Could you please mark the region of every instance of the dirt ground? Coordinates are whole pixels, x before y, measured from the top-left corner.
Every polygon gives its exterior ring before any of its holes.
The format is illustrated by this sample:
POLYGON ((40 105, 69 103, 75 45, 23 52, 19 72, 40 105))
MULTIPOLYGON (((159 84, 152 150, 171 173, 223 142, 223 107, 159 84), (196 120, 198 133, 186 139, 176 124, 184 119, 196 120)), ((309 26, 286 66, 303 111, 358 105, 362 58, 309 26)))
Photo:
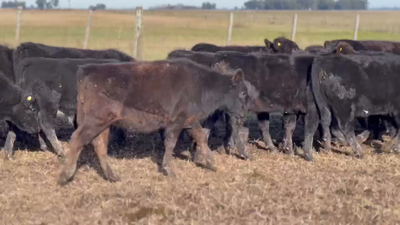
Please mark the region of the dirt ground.
MULTIPOLYGON (((169 178, 157 173, 157 165, 162 159, 164 151, 158 134, 129 134, 128 143, 122 146, 111 145, 109 150, 111 167, 121 178, 121 182, 109 183, 102 178, 98 160, 91 148, 84 149, 79 162, 80 167, 73 181, 65 187, 58 186, 56 182, 61 166, 54 154, 49 152, 21 150, 16 152, 15 161, 5 161, 3 151, 0 155, 0 224, 100 224, 265 224, 400 224, 400 157, 392 153, 376 154, 373 148, 364 145, 366 156, 361 161, 345 154, 348 150, 323 154, 314 153, 315 163, 306 162, 299 156, 287 156, 281 153, 271 153, 250 142, 247 147, 252 159, 247 162, 232 156, 216 153, 217 172, 209 171, 195 166, 191 161, 178 156, 180 151, 186 149, 187 145, 181 145, 176 151, 177 156, 172 162, 177 178, 169 178)), ((278 140, 282 138, 281 119, 275 117, 272 123, 273 138, 278 140)), ((58 130, 59 136, 64 136, 64 147, 68 149, 68 137, 72 131, 67 127, 58 130)), ((251 123, 251 140, 260 139, 260 134, 255 124, 251 123)), ((0 129, 0 137, 4 143, 6 127, 0 129)), ((296 131, 296 141, 301 142, 301 129, 296 131)), ((213 146, 219 141, 218 137, 214 137, 213 146)))

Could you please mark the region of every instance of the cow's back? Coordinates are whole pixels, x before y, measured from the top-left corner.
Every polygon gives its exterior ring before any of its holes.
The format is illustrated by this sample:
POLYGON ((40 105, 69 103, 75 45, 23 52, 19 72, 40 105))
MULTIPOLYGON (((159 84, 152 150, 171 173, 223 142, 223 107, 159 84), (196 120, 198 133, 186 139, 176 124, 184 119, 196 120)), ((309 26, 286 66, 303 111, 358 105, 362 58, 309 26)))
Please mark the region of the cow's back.
POLYGON ((9 80, 13 82, 15 81, 13 63, 13 54, 14 50, 6 46, 0 45, 0 72, 2 72, 9 80))
POLYGON ((200 52, 181 50, 175 50, 168 54, 167 60, 168 59, 173 59, 186 58, 191 60, 202 65, 210 67, 213 61, 215 54, 210 52, 200 52))
POLYGON ((121 61, 127 62, 134 61, 134 59, 126 54, 113 49, 99 50, 92 50, 72 48, 66 48, 62 47, 50 46, 42 44, 28 42, 26 43, 22 43, 15 51, 14 56, 14 60, 15 66, 25 58, 39 57, 48 58, 66 58, 81 59, 85 58, 102 59, 117 59, 121 61))
MULTIPOLYGON (((326 85, 335 85, 337 93, 329 93, 338 97, 340 99, 359 100, 360 102, 363 98, 367 98, 371 105, 382 105, 389 104, 393 101, 397 102, 400 97, 400 90, 397 88, 400 83, 400 76, 397 75, 400 70, 400 57, 391 54, 369 55, 360 55, 342 55, 319 57, 315 60, 313 68, 314 71, 312 76, 313 82, 324 81, 326 85)), ((325 87, 331 91, 331 87, 325 87)))

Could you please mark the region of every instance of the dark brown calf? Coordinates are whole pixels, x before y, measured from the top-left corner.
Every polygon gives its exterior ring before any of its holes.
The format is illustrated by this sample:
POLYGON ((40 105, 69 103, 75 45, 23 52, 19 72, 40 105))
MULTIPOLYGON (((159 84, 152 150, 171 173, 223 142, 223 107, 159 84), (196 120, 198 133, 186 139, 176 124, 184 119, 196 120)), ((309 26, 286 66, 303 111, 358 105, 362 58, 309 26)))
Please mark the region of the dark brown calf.
POLYGON ((244 158, 248 157, 244 149, 244 145, 237 133, 245 118, 246 104, 249 99, 253 99, 254 91, 250 91, 252 87, 245 79, 242 70, 236 70, 231 77, 185 59, 175 59, 162 61, 82 66, 78 73, 78 96, 77 115, 78 129, 73 133, 70 144, 70 150, 67 154, 65 166, 60 176, 59 183, 66 184, 72 177, 76 169, 77 159, 83 146, 92 142, 99 158, 106 178, 111 181, 119 180, 113 173, 107 162, 107 143, 110 125, 115 124, 137 132, 151 132, 161 129, 165 129, 165 155, 160 171, 166 175, 174 175, 170 163, 172 156, 172 152, 182 129, 187 129, 197 144, 195 159, 196 164, 215 170, 213 155, 207 145, 207 138, 201 126, 199 121, 205 119, 216 110, 225 110, 229 115, 232 134, 240 155, 244 158))

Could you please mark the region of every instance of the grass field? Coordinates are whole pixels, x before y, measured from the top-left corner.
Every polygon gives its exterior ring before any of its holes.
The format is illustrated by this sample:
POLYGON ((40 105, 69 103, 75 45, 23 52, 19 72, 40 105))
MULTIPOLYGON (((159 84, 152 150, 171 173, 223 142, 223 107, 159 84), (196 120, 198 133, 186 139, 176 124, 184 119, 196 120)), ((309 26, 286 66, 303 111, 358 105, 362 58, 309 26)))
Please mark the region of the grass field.
MULTIPOLYGON (((177 147, 173 165, 177 178, 165 177, 157 172, 157 165, 162 159, 164 148, 158 135, 131 134, 127 144, 123 146, 110 145, 110 165, 121 178, 122 182, 110 183, 102 178, 98 160, 90 148, 83 151, 75 179, 71 184, 61 188, 56 183, 61 167, 54 154, 31 149, 17 151, 15 161, 3 161, 4 153, 0 153, 0 224, 8 225, 17 224, 53 225, 66 224, 80 225, 89 224, 109 225, 118 224, 316 224, 400 224, 400 157, 392 153, 376 154, 371 145, 364 145, 366 156, 362 161, 347 155, 350 151, 346 147, 327 154, 315 154, 315 163, 310 163, 297 156, 292 157, 279 153, 273 154, 253 143, 261 137, 256 125, 250 121, 251 133, 247 148, 253 160, 247 161, 240 160, 235 157, 216 153, 217 173, 199 168, 178 153, 188 148, 183 144, 177 147)), ((149 60, 165 58, 168 52, 176 48, 188 48, 199 42, 209 42, 221 45, 225 44, 229 12, 174 12, 146 12, 144 16, 145 35, 144 57, 149 60)), ((21 30, 21 41, 31 41, 63 46, 81 47, 83 43, 87 12, 83 11, 24 11, 21 30)), ((264 38, 272 39, 279 36, 290 36, 293 12, 236 12, 232 44, 262 44, 264 38)), ((299 12, 299 25, 296 39, 301 47, 313 44, 322 44, 324 40, 338 38, 352 38, 355 12, 299 12)), ((131 53, 134 34, 134 14, 130 12, 95 12, 89 47, 94 49, 115 48, 131 53), (122 28, 121 41, 117 43, 120 28, 122 28)), ((400 40, 400 23, 398 12, 361 12, 361 22, 359 39, 373 39, 400 40)), ((0 42, 13 45, 15 28, 16 12, 11 10, 0 10, 0 42)), ((271 124, 272 137, 279 142, 283 135, 281 118, 274 117, 271 124)), ((66 150, 72 129, 62 123, 57 132, 66 150)), ((302 123, 295 133, 295 140, 298 146, 302 140, 302 123)), ((4 145, 6 130, 3 123, 0 127, 0 146, 4 145)), ((220 137, 212 137, 212 144, 220 142, 220 137)), ((18 141, 20 148, 25 149, 22 142, 18 141)))
MULTIPOLYGON (((298 12, 286 11, 271 11, 269 12, 235 12, 232 42, 231 44, 246 45, 263 45, 264 38, 274 39, 279 36, 291 37, 293 14, 298 13, 298 24, 296 42, 303 48, 312 44, 322 44, 325 40, 339 38, 353 38, 353 33, 356 13, 360 13, 361 18, 359 39, 400 40, 400 29, 399 12, 317 12, 302 11, 298 12)), ((208 42, 220 45, 225 45, 229 20, 229 12, 219 11, 145 11, 143 19, 144 30, 144 59, 149 60, 162 59, 166 57, 167 53, 177 48, 190 48, 198 42, 208 42)), ((24 11, 22 17, 20 42, 28 41, 41 42, 47 44, 74 47, 82 47, 84 38, 88 11, 32 11, 24 11)), ((93 16, 89 48, 97 49, 108 48, 117 48, 132 55, 134 34, 135 16, 133 11, 110 12, 106 11, 96 11, 93 16), (120 29, 122 31, 120 41, 118 39, 120 29)), ((13 45, 15 40, 16 10, 0 10, 0 42, 13 45)))

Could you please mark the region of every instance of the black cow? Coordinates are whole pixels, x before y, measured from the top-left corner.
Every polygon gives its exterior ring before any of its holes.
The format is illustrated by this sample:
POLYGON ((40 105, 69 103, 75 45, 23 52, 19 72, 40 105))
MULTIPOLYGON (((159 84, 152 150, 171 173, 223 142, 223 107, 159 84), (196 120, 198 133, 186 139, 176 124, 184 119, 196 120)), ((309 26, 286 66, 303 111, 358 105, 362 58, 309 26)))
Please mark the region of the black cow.
POLYGON ((294 153, 293 148, 292 135, 296 124, 297 116, 306 113, 306 98, 307 76, 308 66, 296 68, 291 61, 289 54, 264 54, 258 53, 246 54, 234 52, 220 52, 216 54, 213 66, 217 69, 228 70, 241 68, 246 75, 246 79, 253 85, 259 94, 259 97, 249 105, 249 110, 257 114, 260 128, 261 128, 265 144, 271 150, 276 150, 271 138, 269 130, 269 119, 270 113, 282 113, 284 116, 285 131, 284 144, 284 149, 290 154, 294 153))
MULTIPOLYGON (((127 62, 134 61, 133 58, 123 53, 116 50, 111 49, 103 50, 89 50, 73 48, 68 48, 52 46, 30 42, 26 42, 17 47, 12 56, 13 67, 13 71, 12 75, 6 75, 14 82, 21 79, 22 75, 17 71, 21 71, 20 62, 27 58, 43 57, 44 58, 56 58, 61 59, 66 58, 77 59, 81 58, 104 59, 116 59, 120 61, 127 62)), ((16 133, 20 133, 16 127, 12 123, 8 122, 10 129, 7 138, 5 147, 8 151, 12 151, 12 143, 14 143, 16 133)), ((39 142, 41 143, 41 147, 46 147, 44 140, 39 136, 39 142)), ((120 130, 118 136, 123 135, 120 130)), ((12 50, 8 52, 8 58, 10 57, 9 55, 12 50)))
MULTIPOLYGON (((40 127, 54 148, 56 152, 61 158, 65 157, 65 153, 61 144, 58 140, 55 131, 55 125, 57 113, 67 117, 72 124, 74 121, 76 110, 77 87, 76 75, 78 66, 88 64, 95 64, 114 63, 119 61, 115 59, 66 59, 34 58, 27 58, 20 62, 16 74, 18 74, 17 80, 17 84, 25 90, 31 91, 38 96, 41 101, 38 102, 40 127), (38 84, 42 87, 38 92, 35 88, 38 84)), ((39 138, 40 145, 42 150, 47 150, 46 144, 42 138, 39 138)), ((6 148, 8 152, 12 152, 13 146, 13 142, 8 142, 6 148)))
POLYGON ((318 53, 324 50, 325 49, 324 46, 320 45, 313 45, 306 47, 305 50, 306 51, 310 53, 318 53))
POLYGON ((162 61, 119 64, 96 65, 82 66, 78 73, 78 106, 77 119, 79 126, 72 136, 65 166, 60 176, 59 183, 64 184, 68 182, 75 172, 78 156, 83 146, 92 142, 99 158, 106 178, 111 181, 117 180, 107 162, 107 143, 110 124, 118 124, 138 132, 150 132, 162 128, 166 129, 165 144, 166 150, 161 170, 165 175, 173 175, 170 163, 174 146, 182 129, 187 128, 198 145, 194 162, 215 170, 213 156, 207 145, 206 137, 199 122, 218 109, 225 110, 231 115, 232 136, 237 144, 241 154, 245 155, 244 145, 238 136, 238 128, 243 122, 245 116, 246 104, 249 100, 258 97, 253 95, 253 87, 244 78, 244 73, 240 70, 235 71, 233 76, 227 76, 186 59, 175 59, 162 61))
POLYGON ((400 54, 400 42, 386 41, 368 40, 364 40, 360 41, 344 39, 342 39, 338 40, 326 41, 324 44, 325 49, 330 50, 335 49, 337 45, 341 42, 343 42, 349 44, 356 51, 367 51, 384 52, 396 54, 400 54))
MULTIPOLYGON (((264 52, 270 52, 269 45, 265 46, 219 46, 211 44, 205 43, 199 43, 192 47, 191 51, 200 52, 208 52, 215 53, 221 51, 234 51, 246 53, 257 52, 261 51, 264 52)), ((266 38, 266 43, 270 43, 266 38)))
MULTIPOLYGON (((26 132, 31 133, 36 133, 40 129, 37 117, 37 109, 35 106, 35 102, 39 100, 37 97, 30 92, 22 89, 18 86, 13 84, 1 71, 0 74, 0 119, 10 121, 20 129, 26 132)), ((41 87, 37 85, 32 86, 36 91, 40 91, 41 87)), ((5 148, 6 158, 12 153, 5 148)), ((15 137, 15 136, 8 139, 10 140, 15 137)))
POLYGON ((246 53, 258 52, 262 52, 289 53, 299 50, 298 45, 294 42, 283 37, 279 37, 272 42, 267 39, 264 40, 266 46, 218 46, 210 44, 202 43, 196 45, 190 50, 198 52, 210 52, 215 53, 221 51, 232 51, 246 53))
POLYGON ((14 69, 16 72, 19 62, 26 58, 36 57, 51 58, 75 58, 80 59, 84 58, 101 59, 116 59, 122 62, 130 62, 135 60, 132 57, 126 54, 119 51, 113 49, 99 50, 92 50, 72 48, 60 47, 52 46, 36 43, 26 42, 19 45, 16 49, 13 57, 14 61, 14 69))
POLYGON ((201 52, 182 50, 174 50, 168 54, 167 59, 187 58, 197 63, 210 67, 214 59, 214 55, 216 54, 209 52, 201 52))
MULTIPOLYGON (((299 59, 312 61, 311 84, 313 95, 309 99, 314 98, 318 109, 314 108, 310 105, 311 110, 307 110, 307 115, 305 119, 305 139, 304 148, 306 159, 312 160, 311 150, 312 146, 313 136, 320 120, 324 131, 329 131, 329 126, 334 122, 339 128, 352 148, 356 156, 361 158, 363 154, 360 144, 356 141, 354 131, 354 122, 356 117, 367 117, 373 115, 381 115, 388 116, 393 119, 394 123, 398 126, 400 122, 400 93, 398 86, 400 83, 400 77, 397 72, 400 71, 400 57, 392 54, 375 54, 337 55, 333 54, 323 56, 303 58, 299 59)), ((330 145, 330 132, 324 132, 326 144, 330 145)), ((399 151, 399 143, 396 142, 395 150, 399 151)), ((398 138, 400 134, 398 132, 396 136, 398 138)), ((297 61, 298 57, 293 60, 297 61)))

